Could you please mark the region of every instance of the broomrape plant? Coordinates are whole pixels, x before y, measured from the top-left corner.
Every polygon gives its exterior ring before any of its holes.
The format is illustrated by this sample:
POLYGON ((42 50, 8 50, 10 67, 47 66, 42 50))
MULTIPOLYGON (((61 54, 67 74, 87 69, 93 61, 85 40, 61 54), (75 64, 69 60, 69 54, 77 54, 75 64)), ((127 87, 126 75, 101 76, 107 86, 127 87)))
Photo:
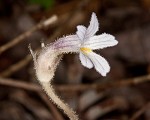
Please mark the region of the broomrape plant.
POLYGON ((66 115, 71 119, 69 120, 78 120, 78 117, 72 109, 68 107, 68 105, 63 102, 55 93, 51 85, 51 81, 54 75, 55 70, 63 54, 71 52, 79 53, 79 57, 82 64, 84 66, 90 69, 94 67, 98 73, 99 73, 103 76, 107 76, 105 75, 110 71, 110 67, 107 61, 101 56, 92 51, 92 50, 107 48, 105 47, 110 47, 118 44, 118 41, 115 40, 115 37, 109 34, 104 33, 100 35, 95 35, 99 28, 99 25, 97 17, 95 13, 92 13, 90 24, 86 29, 86 27, 82 25, 78 25, 76 34, 72 35, 69 35, 65 37, 60 38, 56 41, 53 43, 44 46, 42 42, 42 49, 37 56, 32 50, 30 46, 29 48, 31 53, 33 57, 36 74, 38 80, 41 84, 43 88, 50 98, 57 106, 63 110, 66 115))

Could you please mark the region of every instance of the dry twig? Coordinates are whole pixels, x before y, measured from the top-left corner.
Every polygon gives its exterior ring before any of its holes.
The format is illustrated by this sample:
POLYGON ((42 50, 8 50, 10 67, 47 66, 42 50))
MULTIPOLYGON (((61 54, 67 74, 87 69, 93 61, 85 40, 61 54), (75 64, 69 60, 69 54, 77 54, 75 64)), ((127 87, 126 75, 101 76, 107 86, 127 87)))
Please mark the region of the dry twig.
POLYGON ((28 64, 32 59, 33 58, 29 55, 28 54, 25 58, 18 62, 19 63, 14 64, 7 69, 0 73, 0 76, 3 77, 7 77, 11 75, 13 73, 17 71, 28 64))
POLYGON ((0 54, 9 49, 13 47, 24 40, 25 40, 25 38, 29 37, 32 33, 44 27, 46 27, 50 25, 56 21, 57 19, 56 15, 53 15, 53 16, 41 22, 35 26, 31 28, 31 29, 24 33, 20 35, 16 38, 12 40, 8 43, 0 47, 0 54))
POLYGON ((39 86, 35 84, 31 83, 24 82, 21 80, 17 80, 5 78, 0 78, 0 85, 10 86, 13 87, 20 88, 32 91, 42 91, 42 88, 39 86))
MULTIPOLYGON (((133 85, 135 85, 146 82, 150 82, 150 75, 146 75, 144 76, 138 77, 127 79, 121 80, 114 82, 105 83, 97 84, 99 83, 88 84, 84 84, 68 85, 56 85, 54 86, 56 90, 60 91, 60 92, 64 91, 62 92, 76 92, 83 91, 91 89, 101 90, 101 91, 110 89, 115 88, 126 86, 133 85)), ((41 91, 42 89, 38 85, 31 83, 30 84, 26 82, 21 82, 20 80, 16 80, 4 78, 0 78, 0 85, 4 85, 13 87, 20 88, 32 91, 41 91)))
POLYGON ((147 109, 150 109, 150 102, 148 103, 141 108, 141 109, 134 113, 130 120, 137 120, 139 116, 140 117, 147 109))

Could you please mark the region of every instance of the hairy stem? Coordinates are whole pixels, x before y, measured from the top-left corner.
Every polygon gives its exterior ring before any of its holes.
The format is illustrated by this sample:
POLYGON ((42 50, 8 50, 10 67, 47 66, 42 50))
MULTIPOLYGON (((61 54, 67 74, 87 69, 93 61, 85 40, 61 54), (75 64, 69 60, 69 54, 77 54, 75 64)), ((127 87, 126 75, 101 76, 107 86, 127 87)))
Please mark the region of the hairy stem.
POLYGON ((43 88, 49 97, 52 101, 54 103, 61 109, 63 110, 66 115, 71 119, 69 120, 78 120, 78 117, 75 113, 71 108, 68 108, 70 107, 66 104, 56 95, 54 90, 50 82, 41 82, 41 84, 43 87, 43 88))
POLYGON ((29 47, 30 51, 33 57, 35 67, 36 71, 36 75, 38 80, 41 84, 43 88, 49 97, 52 101, 54 103, 61 109, 63 110, 66 115, 71 119, 69 120, 78 120, 78 117, 73 110, 58 97, 55 93, 51 84, 51 82, 54 76, 55 70, 63 55, 58 51, 60 50, 54 50, 54 47, 49 47, 49 49, 44 49, 43 47, 43 52, 42 50, 37 58, 36 55, 32 50, 30 45, 29 47))

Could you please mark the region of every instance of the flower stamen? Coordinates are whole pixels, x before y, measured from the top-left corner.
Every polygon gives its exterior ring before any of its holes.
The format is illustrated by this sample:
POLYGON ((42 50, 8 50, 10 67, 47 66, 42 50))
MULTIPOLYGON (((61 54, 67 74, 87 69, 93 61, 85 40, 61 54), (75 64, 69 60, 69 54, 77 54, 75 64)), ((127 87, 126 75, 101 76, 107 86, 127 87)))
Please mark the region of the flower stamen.
POLYGON ((81 47, 80 49, 84 54, 88 54, 88 53, 92 52, 92 49, 85 47, 81 47))

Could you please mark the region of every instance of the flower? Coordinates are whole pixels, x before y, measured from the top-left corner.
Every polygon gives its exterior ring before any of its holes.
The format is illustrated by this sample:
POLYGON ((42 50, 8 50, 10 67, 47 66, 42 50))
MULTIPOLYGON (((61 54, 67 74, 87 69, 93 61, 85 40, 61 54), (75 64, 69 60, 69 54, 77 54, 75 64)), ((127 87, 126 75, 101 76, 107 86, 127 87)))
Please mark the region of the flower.
POLYGON ((30 51, 33 58, 37 78, 43 87, 43 88, 53 102, 64 111, 65 114, 72 120, 78 120, 78 118, 74 111, 67 106, 55 93, 51 85, 51 81, 54 75, 55 70, 62 56, 62 54, 70 52, 75 52, 79 53, 79 57, 82 64, 84 66, 88 68, 92 68, 94 67, 102 76, 106 76, 106 74, 110 71, 110 67, 107 61, 101 56, 92 51, 98 49, 100 49, 116 45, 118 43, 113 36, 105 33, 100 35, 96 35, 94 34, 98 31, 99 25, 97 18, 95 14, 96 13, 92 13, 90 24, 87 29, 85 26, 81 25, 77 26, 77 31, 75 35, 69 35, 65 37, 60 38, 56 41, 53 43, 49 44, 45 46, 43 43, 41 44, 42 48, 40 52, 37 54, 32 51, 31 46, 29 46, 30 51))
POLYGON ((90 24, 87 29, 86 27, 82 25, 78 25, 77 27, 77 31, 75 35, 69 35, 59 39, 53 43, 53 49, 55 49, 60 52, 58 53, 60 54, 64 53, 73 52, 79 53, 79 57, 82 64, 84 66, 90 69, 94 67, 98 73, 99 73, 103 76, 107 76, 105 75, 110 71, 110 67, 107 61, 101 56, 92 51, 95 50, 113 46, 118 44, 118 42, 119 41, 115 40, 115 37, 109 34, 104 33, 100 35, 95 35, 99 28, 99 25, 97 17, 95 13, 92 13, 90 24))
MULTIPOLYGON (((92 13, 90 24, 86 29, 86 27, 82 25, 78 25, 76 34, 72 35, 70 35, 60 38, 56 41, 55 42, 48 45, 46 47, 43 51, 39 57, 40 58, 44 58, 40 56, 42 56, 47 57, 45 56, 50 56, 50 53, 54 51, 56 57, 58 54, 62 54, 70 52, 74 52, 79 53, 79 57, 82 64, 84 66, 90 69, 94 67, 98 73, 99 73, 103 76, 107 76, 105 75, 110 71, 110 67, 107 61, 101 56, 92 51, 95 50, 113 46, 118 44, 118 42, 119 41, 115 40, 115 37, 109 34, 104 33, 100 35, 95 35, 99 28, 99 25, 97 17, 95 13, 92 13)), ((44 60, 46 59, 45 57, 44 60)))
POLYGON ((115 40, 115 37, 109 34, 104 33, 100 35, 95 35, 95 34, 98 30, 99 29, 99 25, 97 17, 95 13, 92 13, 90 24, 87 29, 86 27, 82 25, 78 25, 77 27, 77 31, 76 33, 80 41, 79 57, 82 64, 84 66, 90 69, 94 67, 98 73, 99 72, 102 76, 106 76, 106 74, 110 71, 110 67, 108 63, 103 57, 99 55, 94 52, 93 51, 93 50, 106 48, 107 47, 113 46, 118 44, 118 41, 115 40))

